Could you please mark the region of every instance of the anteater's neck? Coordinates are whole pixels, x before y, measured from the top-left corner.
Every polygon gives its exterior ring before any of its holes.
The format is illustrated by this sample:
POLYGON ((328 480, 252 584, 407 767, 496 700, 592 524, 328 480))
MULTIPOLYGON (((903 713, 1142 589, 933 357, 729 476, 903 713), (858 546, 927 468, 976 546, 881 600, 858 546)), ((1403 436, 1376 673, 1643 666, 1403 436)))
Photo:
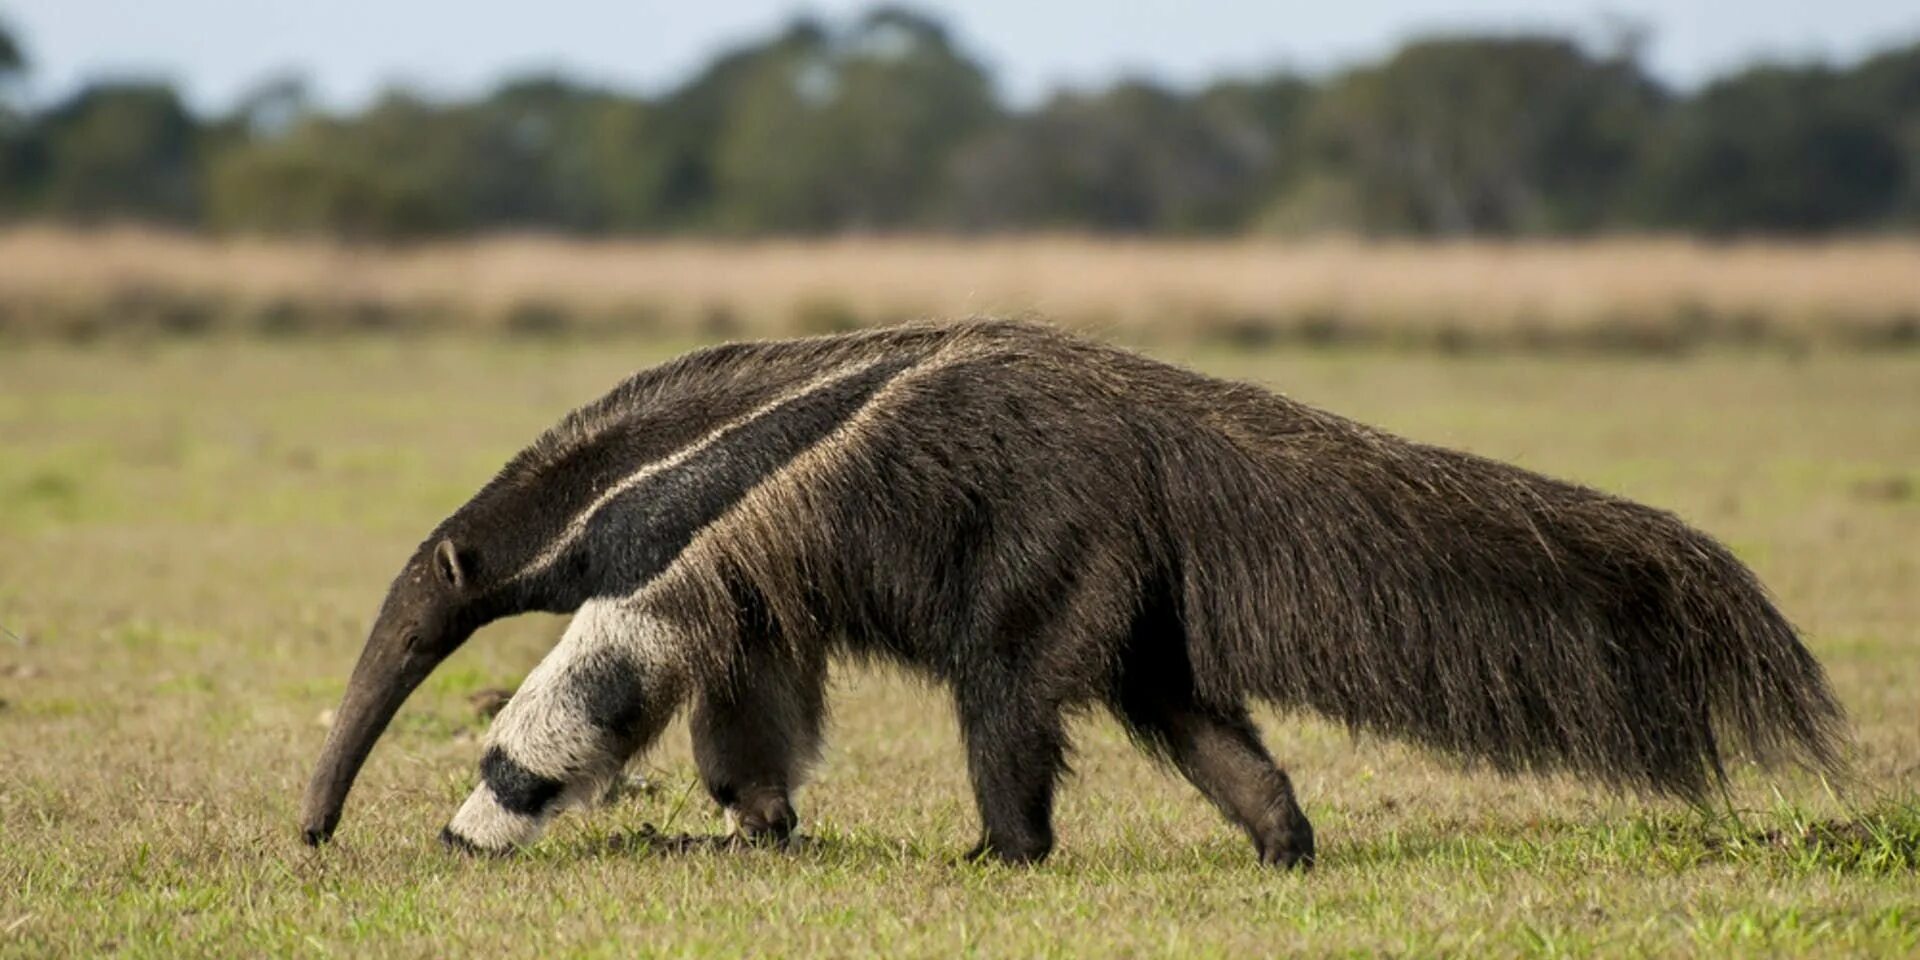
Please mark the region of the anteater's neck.
POLYGON ((489 619, 530 611, 571 612, 590 600, 633 597, 671 568, 702 531, 740 503, 748 493, 806 451, 828 439, 891 381, 926 358, 923 350, 876 350, 831 359, 809 375, 757 392, 752 404, 702 404, 698 391, 636 407, 623 418, 605 418, 592 435, 571 437, 564 452, 535 455, 539 443, 443 525, 458 532, 454 539, 472 544, 497 586, 486 594, 489 619))

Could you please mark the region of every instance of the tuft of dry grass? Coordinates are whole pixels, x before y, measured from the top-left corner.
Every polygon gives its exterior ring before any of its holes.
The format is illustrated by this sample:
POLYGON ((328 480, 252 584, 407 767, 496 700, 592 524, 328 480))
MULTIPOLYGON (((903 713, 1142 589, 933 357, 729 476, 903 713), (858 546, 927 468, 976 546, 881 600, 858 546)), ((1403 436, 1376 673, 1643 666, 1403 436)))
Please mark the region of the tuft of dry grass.
POLYGON ((1920 342, 1920 239, 1898 238, 1718 244, 1667 238, 1515 243, 1144 241, 1059 237, 981 239, 853 238, 811 242, 587 241, 512 235, 388 250, 307 242, 200 238, 127 229, 90 232, 36 228, 0 233, 0 333, 85 336, 125 330, 286 332, 397 327, 544 334, 579 331, 693 335, 820 332, 926 316, 1038 315, 1135 339, 1390 343, 1458 349, 1588 347, 1665 352, 1709 342, 1876 345, 1920 342))
POLYGON ((1167 354, 1213 372, 1257 381, 1416 438, 1469 449, 1664 505, 1727 541, 1772 587, 1828 669, 1855 726, 1860 782, 1847 788, 1741 770, 1729 808, 1708 812, 1608 795, 1564 781, 1500 780, 1301 717, 1263 715, 1262 725, 1320 831, 1322 862, 1306 877, 1261 870, 1237 835, 1185 783, 1141 758, 1104 717, 1078 724, 1076 774, 1062 792, 1057 857, 1033 871, 958 864, 974 824, 955 727, 935 692, 886 673, 840 672, 834 730, 817 782, 799 798, 811 841, 792 851, 736 850, 670 838, 718 830, 679 728, 642 766, 649 785, 589 814, 570 816, 524 857, 475 861, 446 853, 433 837, 475 778, 482 692, 513 686, 558 637, 559 619, 530 616, 487 628, 428 680, 371 759, 334 846, 311 852, 297 840, 298 795, 386 581, 420 536, 556 415, 679 347, 433 338, 192 340, 76 348, 43 342, 0 349, 0 734, 0 956, 565 955, 1721 955, 1912 956, 1920 947, 1920 683, 1920 355, 1716 353, 1660 363, 1624 357, 1452 358, 1346 351, 1250 352, 1187 344, 1167 354))

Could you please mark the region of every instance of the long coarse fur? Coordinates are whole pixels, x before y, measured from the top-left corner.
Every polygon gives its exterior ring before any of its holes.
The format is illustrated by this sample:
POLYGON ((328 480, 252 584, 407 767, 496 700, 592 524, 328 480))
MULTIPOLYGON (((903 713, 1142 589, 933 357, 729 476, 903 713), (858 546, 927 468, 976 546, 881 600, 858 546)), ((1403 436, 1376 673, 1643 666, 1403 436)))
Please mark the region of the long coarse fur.
MULTIPOLYGON (((482 619, 526 608, 570 610, 600 598, 641 598, 652 635, 679 637, 689 690, 734 690, 780 663, 816 665, 834 654, 899 661, 952 687, 960 712, 989 836, 1040 822, 1021 843, 1045 855, 1044 815, 1061 752, 1059 712, 1104 703, 1260 838, 1262 810, 1294 802, 1244 720, 1249 699, 1320 713, 1360 730, 1408 739, 1507 771, 1565 770, 1606 783, 1698 799, 1725 778, 1733 755, 1833 767, 1841 741, 1842 718, 1818 665, 1750 571, 1717 542, 1663 511, 1483 458, 1404 440, 1250 385, 1225 382, 1036 325, 978 322, 715 348, 641 374, 552 429, 438 531, 489 589, 482 619)), ((1296 811, 1272 841, 1311 853, 1311 836, 1296 811)))
MULTIPOLYGON (((983 324, 869 336, 847 345, 956 357, 898 385, 879 407, 798 470, 772 480, 697 542, 670 595, 686 627, 704 632, 733 628, 743 589, 765 602, 790 644, 842 644, 962 681, 979 664, 1014 656, 1054 701, 1103 695, 1132 665, 1184 660, 1200 700, 1230 706, 1251 697, 1318 712, 1362 730, 1403 737, 1507 770, 1565 769, 1615 784, 1695 797, 1724 777, 1730 752, 1832 767, 1839 749, 1841 717, 1820 668, 1750 571, 1717 542, 1663 511, 1483 458, 1405 440, 1248 385, 1228 383, 1029 325, 983 324), (1163 636, 1137 636, 1141 624, 1165 624, 1163 636)), ((688 361, 723 379, 731 365, 725 352, 688 361)), ((738 644, 738 637, 714 636, 714 650, 738 644)))

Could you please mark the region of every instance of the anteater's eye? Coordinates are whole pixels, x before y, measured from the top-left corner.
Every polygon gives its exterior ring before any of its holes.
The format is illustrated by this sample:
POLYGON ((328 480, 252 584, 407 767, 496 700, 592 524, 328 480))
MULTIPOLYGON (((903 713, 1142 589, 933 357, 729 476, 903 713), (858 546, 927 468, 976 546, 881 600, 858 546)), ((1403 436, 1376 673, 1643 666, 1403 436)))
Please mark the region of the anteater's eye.
POLYGON ((417 633, 408 633, 404 640, 404 646, 407 651, 414 651, 419 645, 422 637, 417 633))

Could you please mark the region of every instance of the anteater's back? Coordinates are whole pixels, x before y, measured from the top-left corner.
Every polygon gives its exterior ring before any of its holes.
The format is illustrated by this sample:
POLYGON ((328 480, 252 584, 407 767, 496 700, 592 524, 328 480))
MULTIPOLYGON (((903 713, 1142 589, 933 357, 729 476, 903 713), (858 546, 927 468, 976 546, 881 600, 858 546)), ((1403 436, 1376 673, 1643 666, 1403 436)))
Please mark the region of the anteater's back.
POLYGON ((1723 774, 1729 745, 1763 760, 1795 759, 1832 767, 1842 721, 1821 669, 1750 571, 1717 542, 1663 511, 1479 457, 1407 441, 1261 390, 1098 349, 1089 389, 1114 398, 1113 416, 1132 425, 1136 453, 1154 483, 1153 509, 1170 567, 1180 575, 1177 596, 1198 683, 1216 699, 1252 695, 1316 710, 1356 727, 1404 736, 1506 768, 1568 768, 1621 784, 1697 796, 1723 774))
MULTIPOLYGON (((863 654, 896 658, 952 680, 984 659, 1011 664, 1063 702, 1102 689, 1137 656, 1189 670, 1199 698, 1227 705, 1251 697, 1314 710, 1359 728, 1406 737, 1506 769, 1568 769, 1615 783, 1697 797, 1723 775, 1729 745, 1760 757, 1833 765, 1842 721, 1819 667, 1750 572, 1715 541, 1664 512, 1478 457, 1409 442, 1248 385, 1228 383, 1048 329, 1023 324, 978 323, 893 330, 765 347, 767 370, 807 358, 823 367, 861 356, 897 358, 901 367, 856 415, 748 500, 707 545, 724 581, 751 584, 792 634, 817 629, 863 654), (1142 624, 1164 624, 1164 639, 1143 638, 1142 624)), ((691 583, 681 591, 718 616, 733 599, 691 583)))

